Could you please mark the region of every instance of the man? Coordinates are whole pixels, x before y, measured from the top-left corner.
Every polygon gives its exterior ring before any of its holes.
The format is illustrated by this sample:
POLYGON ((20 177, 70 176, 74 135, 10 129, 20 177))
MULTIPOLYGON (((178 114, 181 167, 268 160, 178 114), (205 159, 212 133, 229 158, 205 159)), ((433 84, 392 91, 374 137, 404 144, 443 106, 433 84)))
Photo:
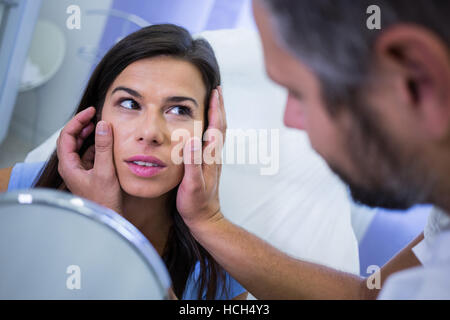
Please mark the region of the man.
MULTIPOLYGON (((450 213, 450 88, 449 29, 450 2, 434 0, 377 0, 381 15, 381 30, 367 28, 367 10, 372 1, 326 0, 254 0, 253 6, 255 18, 262 39, 267 72, 272 79, 289 90, 284 119, 287 126, 307 131, 313 147, 348 185, 355 200, 373 206, 401 209, 420 203, 430 203, 450 213)), ((292 258, 227 220, 221 212, 218 192, 221 164, 201 164, 191 160, 201 157, 200 140, 192 139, 184 146, 185 173, 177 193, 177 208, 193 235, 227 271, 258 299, 373 299, 379 297, 379 290, 369 290, 365 279, 326 267, 292 258)), ((449 218, 445 213, 435 210, 425 231, 381 269, 382 289, 381 298, 450 298, 450 261, 448 251, 450 244, 449 218)), ((104 187, 95 189, 78 176, 82 170, 74 147, 88 121, 77 116, 62 130, 58 143, 61 167, 79 168, 65 171, 64 181, 77 185, 92 194, 108 195, 112 177, 115 173, 112 158, 112 139, 110 135, 96 135, 95 166, 102 174, 97 175, 104 187)), ((226 122, 221 90, 212 95, 208 127, 226 132, 226 122)), ((121 208, 106 200, 101 203, 120 213, 121 208)), ((203 146, 211 149, 210 141, 203 146)))
MULTIPOLYGON (((272 79, 289 90, 284 119, 286 126, 307 131, 313 147, 348 185, 355 200, 368 205, 403 210, 417 203, 431 203, 450 213, 450 65, 449 52, 450 30, 450 5, 448 1, 375 1, 381 11, 382 30, 370 30, 365 23, 368 17, 366 11, 372 1, 333 1, 255 0, 253 6, 255 18, 263 44, 267 72, 272 79)), ((189 210, 182 207, 180 211, 196 239, 214 256, 216 260, 255 296, 263 299, 330 298, 377 298, 380 290, 369 290, 364 279, 327 268, 288 257, 225 219, 219 210, 210 209, 205 205, 189 210)), ((387 277, 397 271, 421 265, 412 250, 419 242, 426 253, 418 256, 426 266, 399 273, 386 288, 381 297, 388 298, 450 298, 450 260, 445 255, 445 249, 450 248, 450 232, 444 232, 437 242, 427 247, 422 234, 382 268, 380 273, 383 284, 387 277), (444 252, 436 252, 439 245, 444 252)), ((201 171, 205 182, 195 184, 194 178, 189 182, 197 186, 197 199, 205 199, 214 187, 208 180, 211 176, 210 171, 199 167, 187 169, 186 178, 197 175, 197 181, 202 181, 201 171)), ((428 231, 440 226, 430 225, 428 231)))

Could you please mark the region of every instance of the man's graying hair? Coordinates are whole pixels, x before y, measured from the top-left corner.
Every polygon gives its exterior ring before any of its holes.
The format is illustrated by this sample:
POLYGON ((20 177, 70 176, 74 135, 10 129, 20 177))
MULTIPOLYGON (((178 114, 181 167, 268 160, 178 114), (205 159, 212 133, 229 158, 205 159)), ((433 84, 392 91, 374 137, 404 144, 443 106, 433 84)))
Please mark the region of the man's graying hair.
POLYGON ((367 77, 370 66, 373 59, 372 53, 375 40, 380 31, 398 23, 413 23, 424 27, 434 32, 448 45, 450 44, 450 1, 445 0, 311 0, 262 0, 274 19, 274 25, 282 39, 284 46, 300 59, 317 74, 322 84, 323 96, 332 114, 336 111, 336 106, 346 104, 353 99, 352 95, 358 92, 367 77), (370 5, 378 5, 381 11, 381 30, 371 30, 367 27, 366 22, 370 15, 365 12, 370 5))

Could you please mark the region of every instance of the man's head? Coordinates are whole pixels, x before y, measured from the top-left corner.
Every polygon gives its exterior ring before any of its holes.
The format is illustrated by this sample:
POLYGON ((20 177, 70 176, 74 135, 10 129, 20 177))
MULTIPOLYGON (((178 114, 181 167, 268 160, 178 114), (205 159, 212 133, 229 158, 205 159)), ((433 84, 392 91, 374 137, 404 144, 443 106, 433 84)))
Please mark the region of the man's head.
POLYGON ((439 193, 446 193, 445 197, 449 197, 448 185, 443 187, 442 181, 450 181, 450 28, 449 23, 450 1, 417 0, 413 2, 405 0, 350 1, 316 0, 254 0, 254 15, 263 43, 267 73, 272 79, 289 90, 284 122, 287 126, 306 130, 314 149, 323 156, 330 166, 350 187, 354 199, 367 205, 394 208, 405 208, 420 202, 438 202, 439 193), (381 8, 381 30, 369 30, 366 24, 369 15, 365 12, 372 3, 381 8))

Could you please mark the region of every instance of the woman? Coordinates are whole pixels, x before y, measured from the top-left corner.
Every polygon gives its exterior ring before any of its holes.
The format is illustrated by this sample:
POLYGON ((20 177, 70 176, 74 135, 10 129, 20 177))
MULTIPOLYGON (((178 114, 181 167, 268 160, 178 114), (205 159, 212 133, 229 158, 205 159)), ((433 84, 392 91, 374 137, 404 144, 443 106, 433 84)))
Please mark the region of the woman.
MULTIPOLYGON (((219 68, 212 49, 205 40, 194 40, 184 28, 166 24, 146 27, 124 38, 111 49, 97 66, 90 79, 75 114, 93 120, 81 132, 76 148, 85 168, 92 168, 95 157, 95 138, 94 129, 99 121, 108 124, 113 136, 113 158, 121 196, 120 213, 140 230, 149 240, 162 257, 171 275, 175 296, 186 299, 219 299, 246 298, 246 291, 221 268, 211 256, 191 235, 176 208, 177 189, 183 177, 183 164, 176 164, 172 159, 174 150, 180 141, 172 141, 172 133, 181 129, 193 136, 200 133, 194 131, 195 123, 203 123, 202 132, 207 126, 207 117, 211 94, 220 84, 219 68)), ((66 184, 58 168, 62 150, 56 150, 46 164, 17 164, 13 170, 2 170, 3 182, 9 180, 8 191, 31 186, 60 189, 81 195, 66 184)))

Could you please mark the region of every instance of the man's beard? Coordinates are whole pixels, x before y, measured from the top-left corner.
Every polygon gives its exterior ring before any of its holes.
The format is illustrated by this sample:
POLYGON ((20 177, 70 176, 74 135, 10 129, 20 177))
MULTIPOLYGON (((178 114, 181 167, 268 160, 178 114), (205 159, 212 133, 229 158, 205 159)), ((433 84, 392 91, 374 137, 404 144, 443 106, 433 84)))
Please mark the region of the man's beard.
POLYGON ((422 162, 419 154, 408 152, 390 136, 380 128, 381 120, 373 111, 373 109, 360 101, 352 111, 357 110, 354 115, 352 128, 347 133, 347 142, 346 149, 357 172, 362 182, 358 183, 342 170, 334 163, 328 162, 329 167, 348 185, 353 200, 358 203, 373 207, 392 209, 405 210, 416 204, 424 203, 428 200, 434 180, 429 177, 425 166, 422 162))
POLYGON ((375 207, 400 210, 405 210, 416 204, 425 202, 425 198, 421 196, 422 193, 412 188, 395 188, 393 189, 386 186, 368 187, 355 183, 345 174, 337 168, 330 165, 331 170, 338 175, 342 181, 346 183, 349 189, 352 199, 357 203, 369 206, 370 207, 375 207))

